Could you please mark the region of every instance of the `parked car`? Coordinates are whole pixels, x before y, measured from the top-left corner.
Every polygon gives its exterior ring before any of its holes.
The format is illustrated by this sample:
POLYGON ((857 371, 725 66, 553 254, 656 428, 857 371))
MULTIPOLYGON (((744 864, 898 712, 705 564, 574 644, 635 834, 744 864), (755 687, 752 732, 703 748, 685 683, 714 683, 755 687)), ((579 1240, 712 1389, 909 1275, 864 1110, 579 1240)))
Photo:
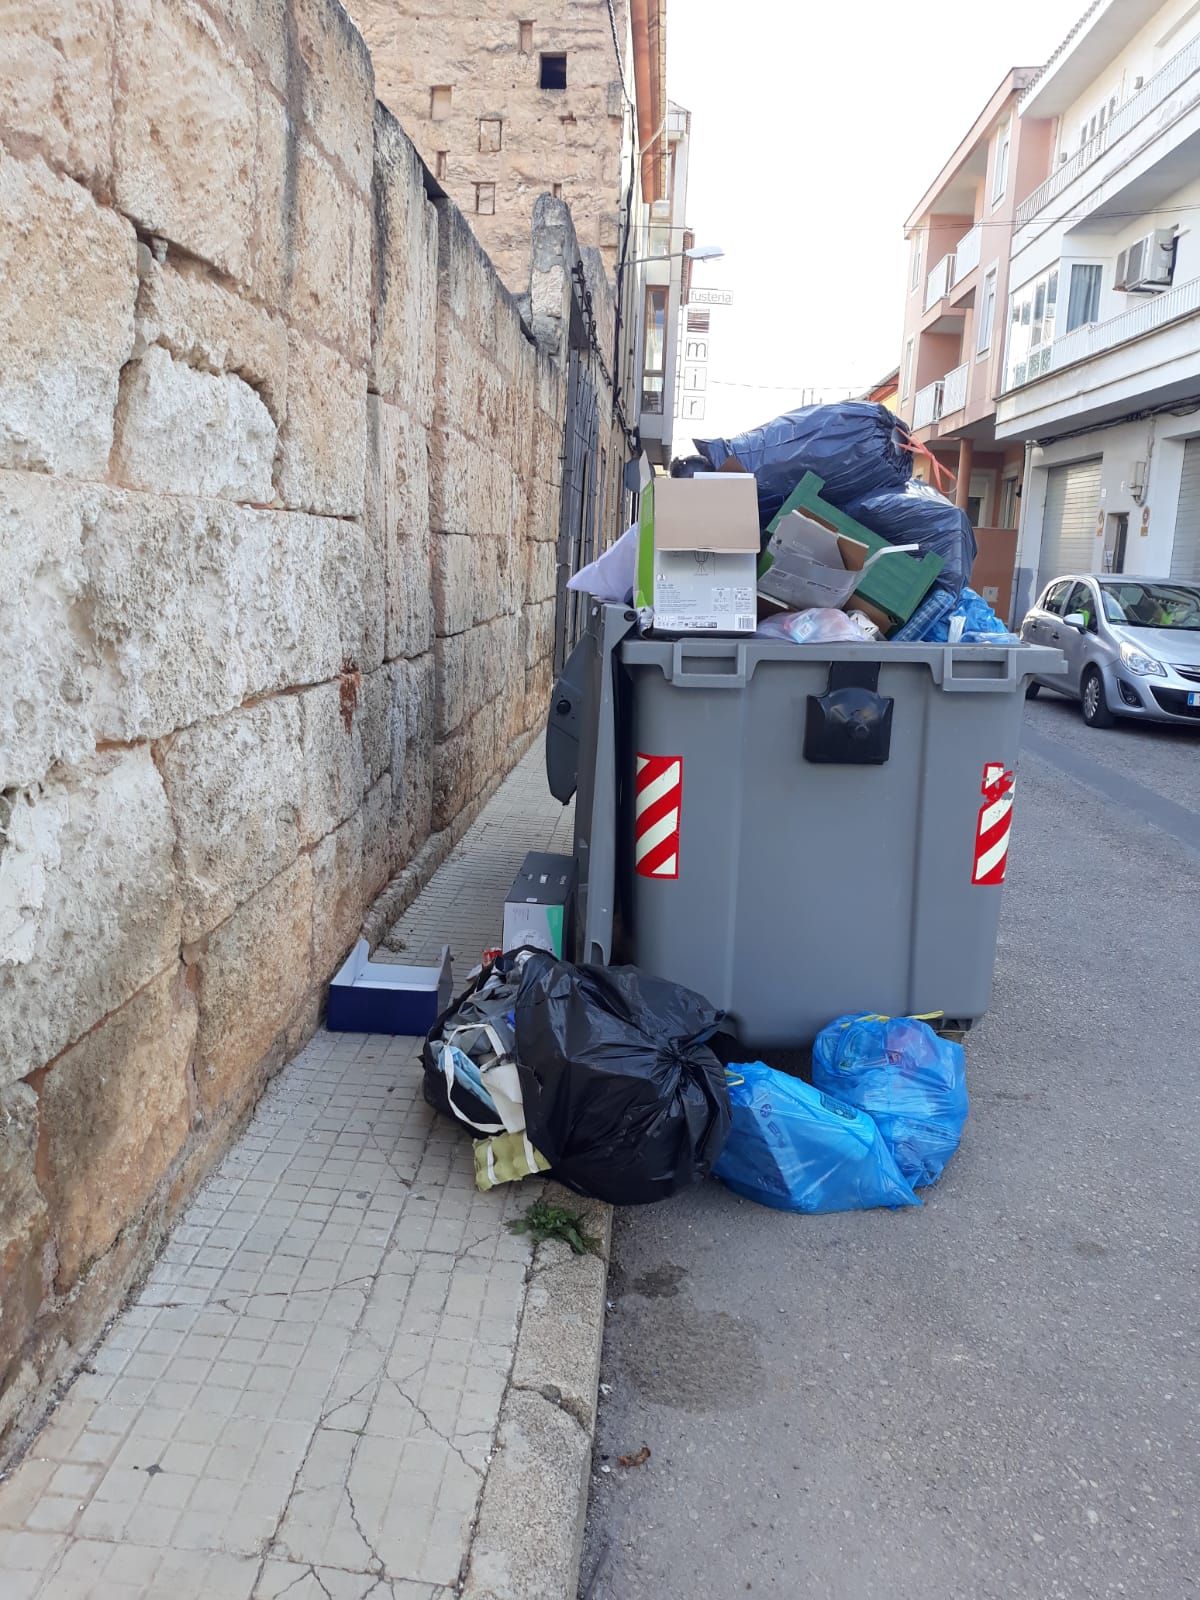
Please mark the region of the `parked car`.
POLYGON ((1033 698, 1044 686, 1080 700, 1084 720, 1091 727, 1110 727, 1118 716, 1200 726, 1200 584, 1157 578, 1084 574, 1063 576, 1050 583, 1021 623, 1021 636, 1030 643, 1055 646, 1067 656, 1065 674, 1032 680, 1027 693, 1033 698))

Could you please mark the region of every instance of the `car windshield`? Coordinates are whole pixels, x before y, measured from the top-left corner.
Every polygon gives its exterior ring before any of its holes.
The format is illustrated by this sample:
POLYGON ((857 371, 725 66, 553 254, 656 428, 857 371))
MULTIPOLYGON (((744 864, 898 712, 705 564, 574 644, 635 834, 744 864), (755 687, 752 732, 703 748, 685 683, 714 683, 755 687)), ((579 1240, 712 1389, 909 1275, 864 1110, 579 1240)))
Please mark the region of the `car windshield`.
POLYGON ((1114 581, 1100 584, 1106 620, 1111 623, 1146 628, 1200 631, 1200 587, 1166 581, 1150 583, 1131 581, 1114 581))

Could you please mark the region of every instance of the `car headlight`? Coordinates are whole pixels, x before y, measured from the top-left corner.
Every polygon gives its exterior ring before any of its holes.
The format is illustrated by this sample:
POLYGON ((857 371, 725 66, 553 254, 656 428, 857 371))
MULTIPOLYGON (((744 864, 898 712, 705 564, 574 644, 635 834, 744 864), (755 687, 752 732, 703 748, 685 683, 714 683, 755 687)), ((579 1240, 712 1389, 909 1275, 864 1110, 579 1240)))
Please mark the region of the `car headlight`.
POLYGON ((1135 674, 1146 676, 1165 676, 1166 672, 1162 663, 1154 658, 1150 657, 1129 643, 1123 643, 1119 649, 1123 665, 1135 674))

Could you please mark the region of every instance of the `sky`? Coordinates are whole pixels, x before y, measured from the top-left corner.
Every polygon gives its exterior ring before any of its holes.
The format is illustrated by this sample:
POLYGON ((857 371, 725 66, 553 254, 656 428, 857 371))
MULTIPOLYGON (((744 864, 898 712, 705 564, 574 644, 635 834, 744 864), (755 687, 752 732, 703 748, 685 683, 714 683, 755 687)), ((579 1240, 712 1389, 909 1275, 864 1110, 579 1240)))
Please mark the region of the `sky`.
POLYGON ((668 13, 668 94, 692 112, 687 218, 699 244, 721 245, 725 259, 695 266, 696 285, 732 290, 734 306, 713 310, 708 400, 704 424, 676 423, 675 454, 687 451, 687 427, 706 437, 727 436, 802 403, 804 389, 818 388, 825 399, 860 392, 899 363, 907 252, 902 224, 1011 66, 1037 66, 1053 51, 1085 8, 1085 0, 1004 0, 986 8, 976 0, 924 0, 916 8, 888 0, 671 0, 668 13))

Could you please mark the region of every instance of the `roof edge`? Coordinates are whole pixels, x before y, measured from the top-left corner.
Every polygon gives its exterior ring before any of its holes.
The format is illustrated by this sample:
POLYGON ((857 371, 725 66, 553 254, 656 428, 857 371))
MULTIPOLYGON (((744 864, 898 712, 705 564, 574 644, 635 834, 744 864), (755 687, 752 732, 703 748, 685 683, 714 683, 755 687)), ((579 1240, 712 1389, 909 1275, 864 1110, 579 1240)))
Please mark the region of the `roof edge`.
POLYGON ((965 135, 922 196, 918 204, 910 213, 904 224, 904 235, 908 237, 928 210, 937 194, 948 182, 958 167, 962 165, 988 127, 1010 99, 1023 95, 1040 70, 1034 67, 1012 67, 1006 73, 965 135))

